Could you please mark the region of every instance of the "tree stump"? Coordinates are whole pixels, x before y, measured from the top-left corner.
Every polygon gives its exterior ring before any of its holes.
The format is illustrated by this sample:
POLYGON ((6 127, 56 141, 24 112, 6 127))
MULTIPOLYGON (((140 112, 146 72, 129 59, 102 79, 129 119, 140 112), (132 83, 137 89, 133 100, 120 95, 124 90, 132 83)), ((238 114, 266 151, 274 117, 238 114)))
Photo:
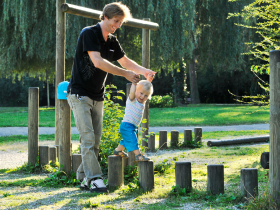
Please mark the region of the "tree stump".
POLYGON ((184 143, 187 144, 187 143, 192 141, 192 130, 186 130, 188 129, 184 130, 184 143))
POLYGON ((255 198, 258 194, 258 172, 256 168, 244 168, 243 170, 242 168, 240 174, 241 182, 240 184, 241 192, 245 198, 255 198))
POLYGON ((167 131, 159 131, 159 149, 167 149, 167 131))
POLYGON ((155 133, 150 133, 150 136, 148 140, 148 149, 151 151, 155 151, 155 133))
POLYGON ((128 153, 128 157, 129 155, 128 159, 127 164, 129 166, 134 166, 136 164, 135 159, 135 155, 133 151, 129 152, 128 153))
POLYGON ((57 148, 55 146, 51 146, 49 147, 50 157, 50 161, 53 163, 55 163, 57 159, 57 148))
POLYGON ((178 147, 179 139, 179 131, 171 131, 171 147, 178 147))
POLYGON ((192 181, 191 166, 191 162, 176 162, 175 165, 175 171, 176 185, 179 185, 181 188, 185 188, 186 190, 186 192, 190 192, 192 188, 192 181))
POLYGON ((197 127, 195 128, 194 129, 194 136, 195 134, 194 142, 197 143, 202 144, 202 128, 201 127, 197 127))
POLYGON ((261 154, 261 159, 260 160, 261 166, 265 169, 269 169, 269 152, 265 152, 261 154))
POLYGON ((73 154, 72 157, 72 168, 73 172, 77 173, 76 172, 78 168, 82 162, 82 158, 81 154, 73 154))
POLYGON ((207 190, 211 192, 212 194, 216 195, 223 194, 224 192, 224 166, 222 165, 208 165, 207 168, 207 190))
POLYGON ((122 162, 122 157, 113 155, 110 155, 108 158, 108 185, 111 187, 119 187, 123 185, 124 181, 124 172, 122 162))
POLYGON ((138 162, 139 172, 139 180, 140 186, 144 191, 145 192, 150 191, 154 189, 154 166, 153 161, 140 161, 138 162))
POLYGON ((58 162, 59 160, 59 145, 54 145, 57 149, 56 148, 57 154, 58 162))
POLYGON ((50 158, 49 146, 39 146, 39 164, 41 165, 45 165, 49 164, 50 158))

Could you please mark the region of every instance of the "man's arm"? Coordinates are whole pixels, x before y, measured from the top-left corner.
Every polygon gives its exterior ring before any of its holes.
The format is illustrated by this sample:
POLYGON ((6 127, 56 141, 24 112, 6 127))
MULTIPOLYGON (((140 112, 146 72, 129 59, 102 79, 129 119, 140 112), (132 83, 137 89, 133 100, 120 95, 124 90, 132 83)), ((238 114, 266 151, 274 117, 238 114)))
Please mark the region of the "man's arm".
POLYGON ((140 79, 139 75, 135 73, 132 71, 121 68, 102 58, 100 54, 100 52, 94 51, 88 51, 88 53, 95 67, 100 69, 106 72, 116 75, 125 77, 125 78, 131 82, 137 84, 140 79))
POLYGON ((150 73, 154 75, 157 73, 149 69, 147 69, 139 65, 134 61, 130 59, 125 55, 126 56, 124 56, 120 59, 118 61, 122 67, 123 67, 132 71, 133 71, 138 74, 142 74, 146 79, 150 73))

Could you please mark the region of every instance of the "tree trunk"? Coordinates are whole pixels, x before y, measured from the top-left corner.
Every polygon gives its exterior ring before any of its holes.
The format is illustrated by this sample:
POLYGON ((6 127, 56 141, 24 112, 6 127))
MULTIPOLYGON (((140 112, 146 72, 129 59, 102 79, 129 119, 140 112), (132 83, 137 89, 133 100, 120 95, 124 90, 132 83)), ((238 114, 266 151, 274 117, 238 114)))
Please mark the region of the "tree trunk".
POLYGON ((50 103, 49 90, 49 85, 48 72, 49 71, 45 70, 46 74, 46 78, 47 88, 47 107, 49 108, 50 107, 50 103))
POLYGON ((200 103, 199 93, 198 90, 196 74, 195 67, 195 59, 193 58, 190 63, 189 65, 189 69, 190 85, 191 98, 191 102, 192 104, 196 104, 200 103))

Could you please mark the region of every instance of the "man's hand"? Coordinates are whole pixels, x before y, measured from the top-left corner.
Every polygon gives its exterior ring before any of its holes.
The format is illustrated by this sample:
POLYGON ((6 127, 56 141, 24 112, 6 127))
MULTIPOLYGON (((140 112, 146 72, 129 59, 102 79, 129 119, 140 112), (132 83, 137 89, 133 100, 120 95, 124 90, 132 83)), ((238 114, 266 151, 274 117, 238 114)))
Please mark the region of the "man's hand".
POLYGON ((125 76, 126 79, 136 85, 140 80, 140 76, 137 74, 131 71, 127 70, 125 76))
POLYGON ((147 79, 149 82, 153 82, 152 81, 154 78, 154 74, 150 73, 149 73, 147 77, 147 79))
POLYGON ((152 81, 154 77, 154 75, 157 73, 149 69, 146 69, 143 74, 143 75, 148 81, 149 74, 151 78, 152 76, 152 81))

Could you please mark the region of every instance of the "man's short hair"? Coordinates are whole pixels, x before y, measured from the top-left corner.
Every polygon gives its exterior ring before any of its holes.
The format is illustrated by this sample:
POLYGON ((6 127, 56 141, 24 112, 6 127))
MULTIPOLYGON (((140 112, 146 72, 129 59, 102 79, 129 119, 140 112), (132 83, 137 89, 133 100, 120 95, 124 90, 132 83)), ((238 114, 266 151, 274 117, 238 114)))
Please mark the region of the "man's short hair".
POLYGON ((132 18, 132 16, 130 12, 130 9, 125 5, 120 2, 112 2, 114 3, 107 4, 104 6, 103 11, 99 18, 101 19, 99 20, 104 20, 105 18, 105 16, 109 19, 113 18, 115 16, 122 16, 124 17, 124 21, 125 23, 128 18, 132 18))

